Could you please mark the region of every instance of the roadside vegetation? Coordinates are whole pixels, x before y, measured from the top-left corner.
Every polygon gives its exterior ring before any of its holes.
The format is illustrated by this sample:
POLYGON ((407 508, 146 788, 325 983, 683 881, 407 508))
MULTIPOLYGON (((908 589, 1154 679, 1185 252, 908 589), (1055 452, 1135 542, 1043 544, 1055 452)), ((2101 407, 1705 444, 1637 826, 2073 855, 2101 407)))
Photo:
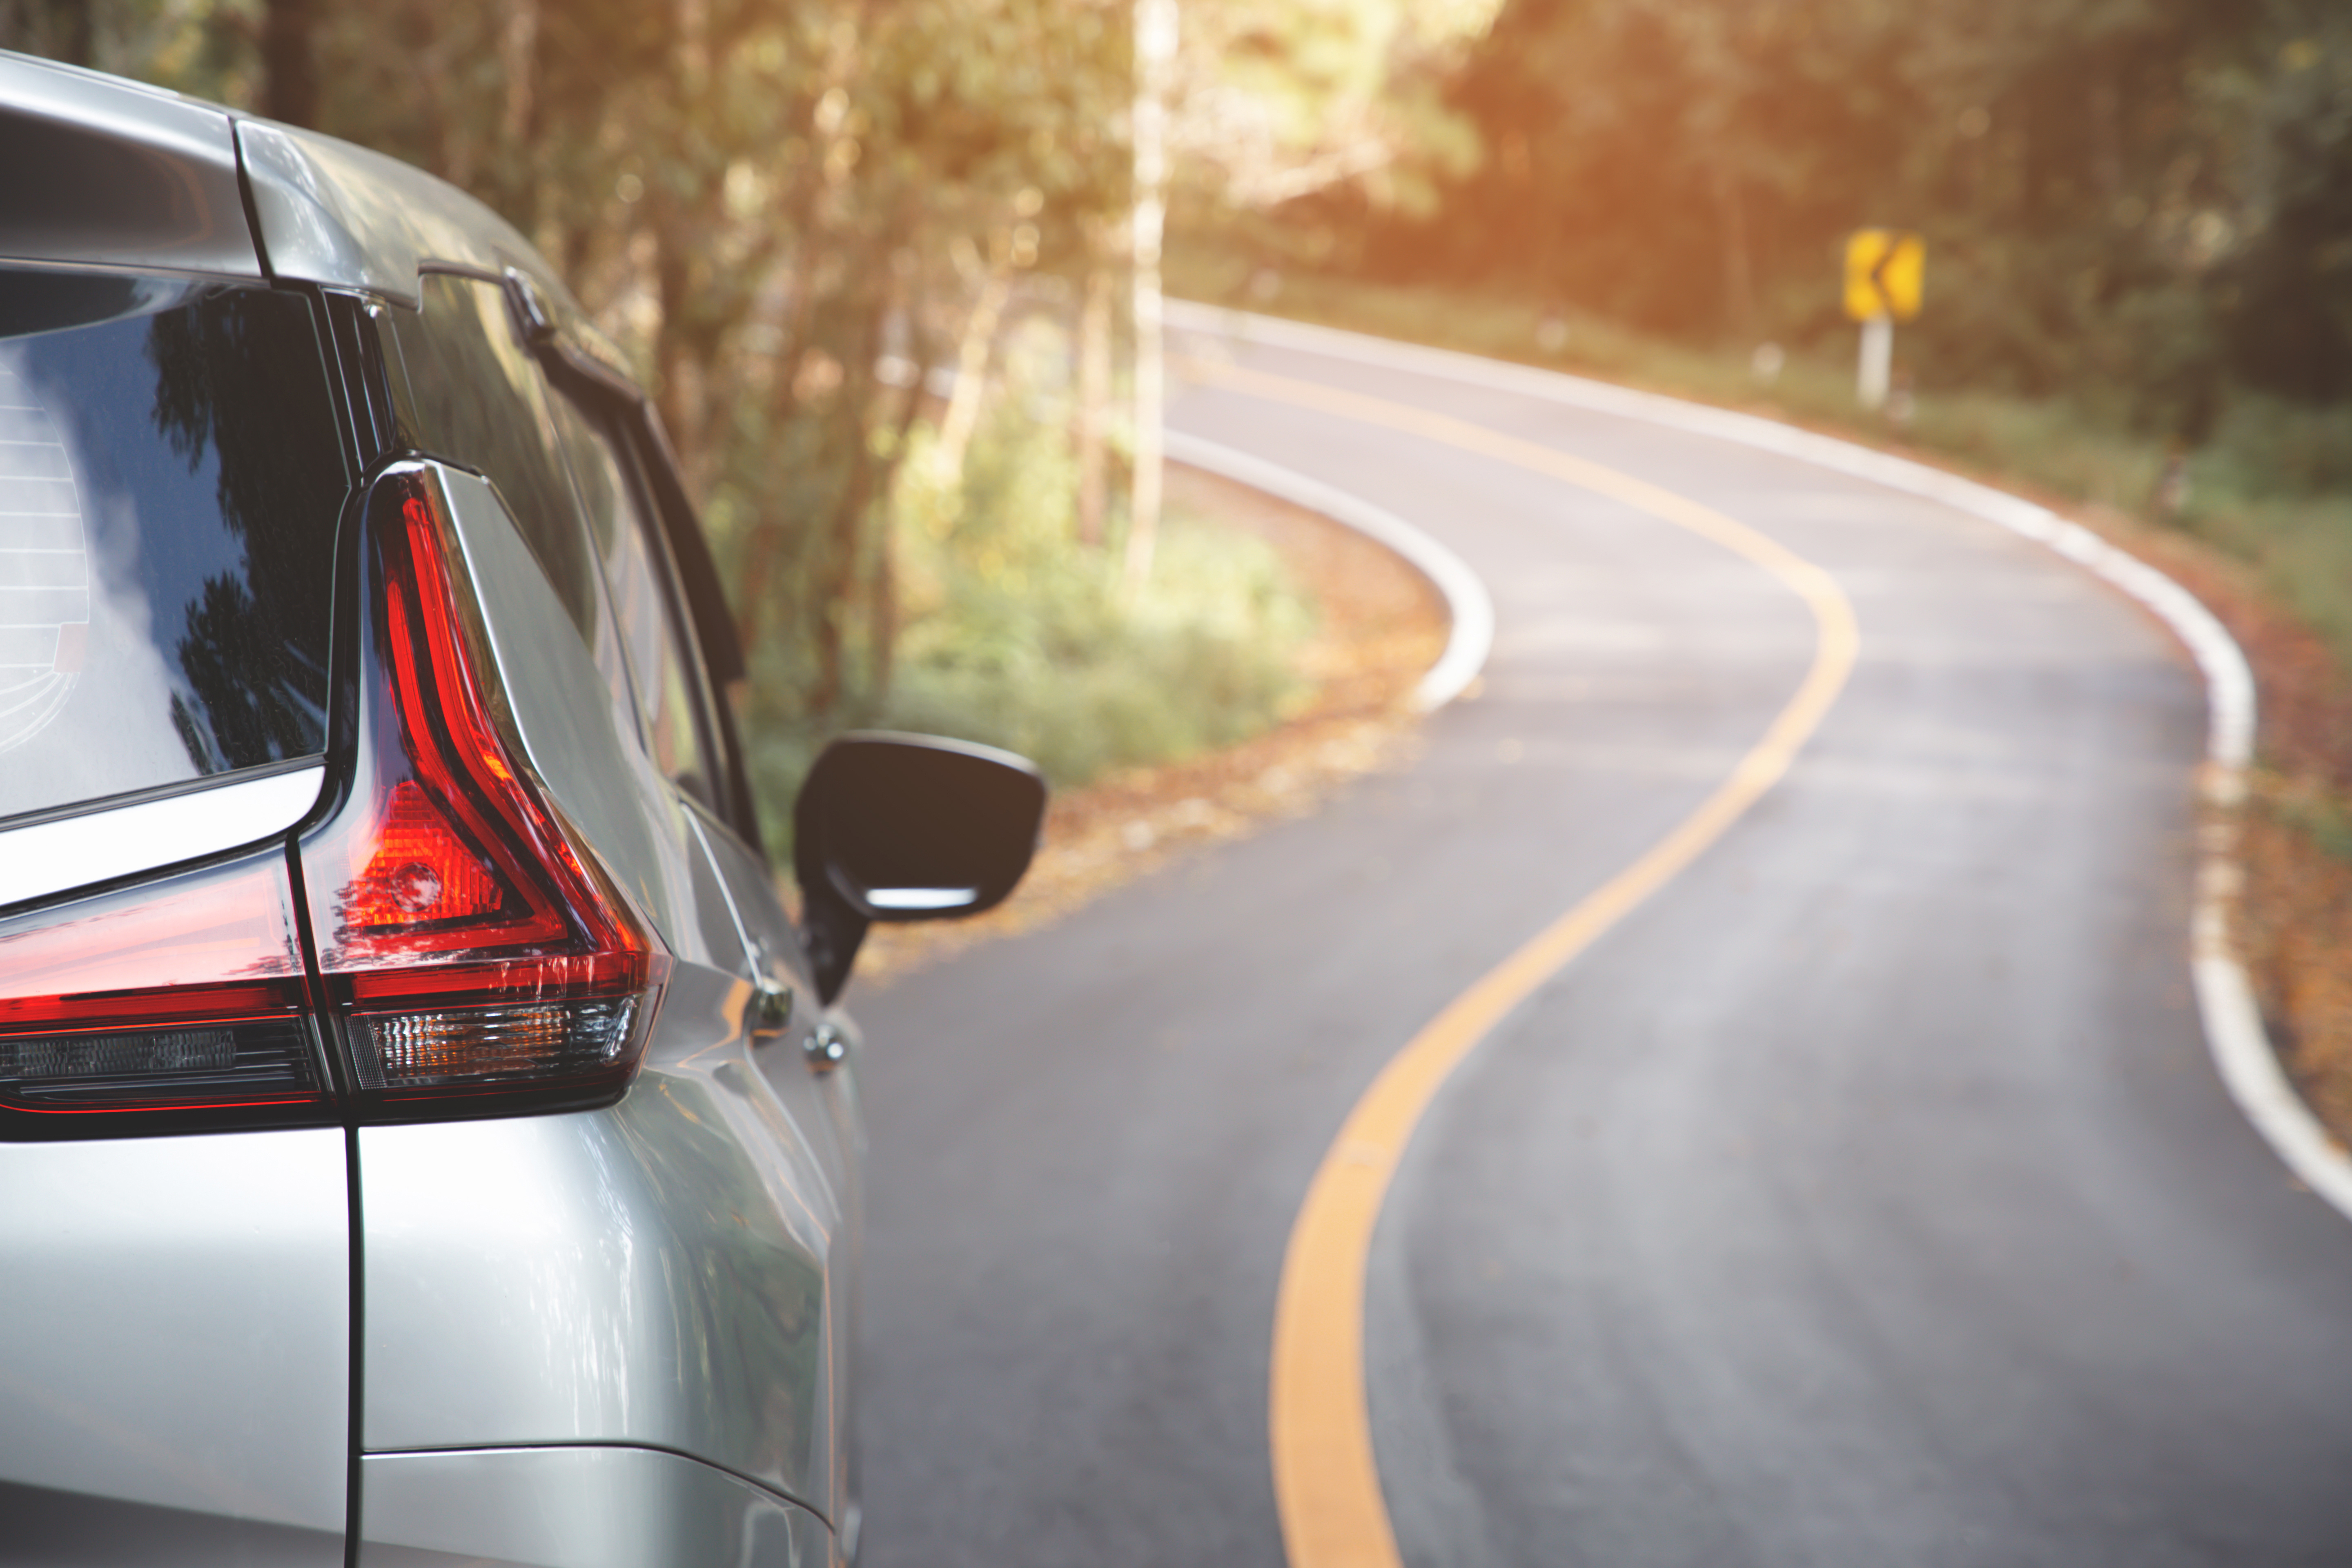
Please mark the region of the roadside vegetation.
MULTIPOLYGON (((851 628, 867 647, 888 646, 894 667, 869 679, 840 716, 855 722, 950 735, 1013 750, 1034 759, 1057 786, 1082 784, 1112 770, 1171 761, 1230 744, 1275 725, 1308 695, 1298 656, 1317 620, 1314 605, 1269 546, 1181 497, 1168 509, 1151 573, 1139 585, 1127 583, 1116 551, 1078 546, 1077 479, 1066 405, 1067 344, 1051 318, 1038 316, 1010 335, 1013 347, 964 455, 951 468, 940 462, 937 427, 916 425, 891 510, 891 604, 899 620, 887 639, 851 628)), ((772 820, 782 822, 803 772, 829 731, 782 712, 753 727, 754 780, 772 820)), ((786 686, 782 671, 761 669, 764 698, 786 686)))

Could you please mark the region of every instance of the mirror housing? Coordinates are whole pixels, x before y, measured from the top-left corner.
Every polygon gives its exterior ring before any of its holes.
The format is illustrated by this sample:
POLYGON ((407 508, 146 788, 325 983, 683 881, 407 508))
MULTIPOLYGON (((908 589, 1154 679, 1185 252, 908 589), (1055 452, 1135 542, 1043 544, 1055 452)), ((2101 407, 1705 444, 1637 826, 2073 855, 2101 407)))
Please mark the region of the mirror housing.
POLYGON ((829 1005, 845 986, 858 946, 869 923, 962 917, 990 909, 1008 896, 1029 866, 1041 830, 1047 795, 1045 780, 1026 759, 991 747, 921 735, 867 731, 837 737, 821 752, 803 785, 794 805, 794 872, 803 894, 803 927, 819 1000, 829 1005))

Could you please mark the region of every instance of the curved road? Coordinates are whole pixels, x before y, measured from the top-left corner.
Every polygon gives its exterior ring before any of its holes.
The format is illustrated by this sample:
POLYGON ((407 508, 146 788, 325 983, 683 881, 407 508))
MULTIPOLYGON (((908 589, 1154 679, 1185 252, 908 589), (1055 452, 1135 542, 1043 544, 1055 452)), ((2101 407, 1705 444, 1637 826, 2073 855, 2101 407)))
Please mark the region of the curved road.
POLYGON ((1404 1561, 1416 1565, 2341 1564, 2352 1561, 2352 1225, 2294 1184, 2218 1085, 2192 1006, 2186 950, 2204 697, 2189 661, 2151 617, 2074 566, 1986 522, 1790 459, 1458 382, 1260 343, 1174 400, 1172 424, 1346 489, 1412 521, 1460 552, 1495 595, 1498 636, 1480 691, 1431 718, 1418 764, 1364 781, 1326 810, 1123 889, 1071 920, 859 996, 871 1143, 865 1351, 866 1561, 873 1568, 1281 1563, 1267 1427, 1269 1344, 1286 1239, 1326 1147, 1384 1062, 1502 958, 1665 836, 1722 783, 1803 680, 1816 645, 1808 608, 1773 574, 1657 515, 1458 444, 1372 426, 1281 389, 1324 385, 1543 445, 1726 512, 1830 573, 1860 621, 1859 661, 1790 773, 1716 844, 1505 1018, 1435 1097, 1386 1194, 1366 1277, 1366 1384, 1380 1483, 1404 1561))

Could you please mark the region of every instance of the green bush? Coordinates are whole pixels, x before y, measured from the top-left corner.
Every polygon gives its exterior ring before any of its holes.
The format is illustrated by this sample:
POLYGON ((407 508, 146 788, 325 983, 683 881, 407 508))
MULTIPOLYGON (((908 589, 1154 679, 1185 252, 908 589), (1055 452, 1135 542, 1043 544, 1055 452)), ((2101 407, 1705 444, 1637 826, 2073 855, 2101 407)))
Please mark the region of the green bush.
POLYGON ((2230 401, 2202 467, 2210 479, 2248 497, 2312 497, 2333 491, 2352 495, 2352 405, 2311 405, 2242 392, 2230 401))
POLYGON ((1118 554, 1075 542, 1075 468, 1061 430, 1029 416, 1008 398, 984 425, 967 460, 958 507, 917 502, 905 508, 898 539, 906 616, 881 722, 1002 746, 1033 757, 1056 784, 1077 784, 1112 768, 1171 759, 1239 741, 1273 724, 1300 690, 1295 658, 1311 616, 1272 551, 1259 541, 1179 514, 1166 519, 1151 576, 1138 594, 1121 591, 1118 554))

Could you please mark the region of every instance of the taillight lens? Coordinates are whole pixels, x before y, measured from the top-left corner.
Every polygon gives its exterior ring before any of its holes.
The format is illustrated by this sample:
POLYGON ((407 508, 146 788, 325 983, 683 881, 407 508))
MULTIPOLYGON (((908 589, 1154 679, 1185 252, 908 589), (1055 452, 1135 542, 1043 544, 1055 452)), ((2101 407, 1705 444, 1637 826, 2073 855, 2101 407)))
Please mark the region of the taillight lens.
POLYGON ((670 961, 640 915, 568 825, 508 738, 437 487, 422 469, 378 483, 360 552, 368 626, 358 658, 358 739, 352 787, 332 819, 300 840, 297 868, 282 847, 0 921, 0 1138, 80 1136, 316 1121, 345 1114, 410 1116, 587 1105, 617 1097, 635 1071, 670 961), (338 1095, 317 1023, 320 1000, 302 954, 304 904, 327 1005, 341 1026, 356 1106, 338 1095))
MULTIPOLYGON (((238 1112, 260 1121, 313 1113, 328 1100, 310 1027, 291 886, 282 849, 109 895, 49 908, 0 925, 0 1100, 14 1110, 57 1118, 49 1131, 80 1131, 83 1119, 121 1114, 238 1112)), ((13 1131, 39 1133, 40 1123, 16 1121, 13 1131)))
POLYGON ((497 717, 488 658, 469 631, 459 558, 435 485, 420 473, 381 482, 371 508, 362 576, 373 619, 362 658, 360 765, 347 806, 301 847, 301 864, 319 960, 344 1023, 359 1088, 386 1100, 516 1095, 584 1100, 618 1090, 634 1070, 668 960, 640 917, 567 825, 509 743, 497 717))

